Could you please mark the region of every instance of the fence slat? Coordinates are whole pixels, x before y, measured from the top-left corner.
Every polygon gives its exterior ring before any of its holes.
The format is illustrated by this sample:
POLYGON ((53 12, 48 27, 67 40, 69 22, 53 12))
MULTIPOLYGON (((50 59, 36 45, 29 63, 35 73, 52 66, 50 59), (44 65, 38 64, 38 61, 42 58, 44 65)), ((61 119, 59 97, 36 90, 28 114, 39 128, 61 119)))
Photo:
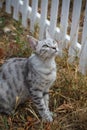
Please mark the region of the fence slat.
POLYGON ((11 0, 6 0, 6 12, 10 14, 11 14, 11 0))
POLYGON ((45 0, 41 1, 41 12, 40 25, 40 29, 39 38, 42 39, 43 37, 45 27, 47 15, 47 12, 48 0, 45 0))
POLYGON ((36 0, 32 0, 32 9, 31 18, 30 29, 33 33, 34 31, 34 26, 36 19, 37 12, 38 4, 38 0, 34 1, 36 0))
POLYGON ((61 17, 60 28, 60 39, 62 46, 61 45, 62 49, 66 47, 65 42, 65 40, 67 32, 68 19, 69 11, 70 0, 67 0, 67 2, 64 0, 63 0, 62 7, 61 17))
POLYGON ((0 0, 0 8, 2 8, 2 2, 0 0))
POLYGON ((58 10, 59 0, 54 0, 56 1, 52 0, 51 12, 50 25, 50 29, 49 29, 52 37, 54 37, 56 27, 57 19, 58 10))
POLYGON ((82 45, 83 47, 83 45, 87 39, 87 0, 86 3, 85 16, 84 23, 82 35, 82 42, 81 40, 82 45))
POLYGON ((22 11, 22 24, 26 29, 27 25, 27 20, 28 10, 29 4, 29 0, 25 0, 23 1, 23 5, 22 8, 23 6, 22 11))
POLYGON ((16 1, 12 0, 11 0, 11 4, 13 8, 14 6, 14 2, 16 1))
POLYGON ((82 0, 77 1, 79 0, 74 0, 73 10, 72 21, 71 29, 70 36, 70 45, 71 43, 69 50, 69 58, 70 56, 69 61, 70 62, 72 63, 74 60, 76 55, 77 57, 81 49, 81 46, 78 46, 77 42, 78 36, 78 32, 79 22, 80 14, 81 10, 82 0))
POLYGON ((87 73, 87 2, 86 0, 86 5, 85 16, 83 29, 82 38, 82 47, 80 55, 79 67, 79 71, 83 74, 86 75, 87 73))
POLYGON ((14 8, 13 17, 15 20, 19 20, 19 4, 20 0, 15 0, 14 3, 14 8))

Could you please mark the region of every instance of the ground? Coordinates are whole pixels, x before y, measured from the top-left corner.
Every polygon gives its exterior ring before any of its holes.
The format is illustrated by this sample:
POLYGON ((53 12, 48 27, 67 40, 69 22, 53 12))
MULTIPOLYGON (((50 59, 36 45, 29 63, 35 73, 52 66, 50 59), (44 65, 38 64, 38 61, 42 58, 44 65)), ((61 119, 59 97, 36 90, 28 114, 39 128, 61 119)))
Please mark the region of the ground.
MULTIPOLYGON (((77 59, 75 63, 71 66, 67 61, 68 57, 67 54, 67 50, 64 50, 64 57, 62 58, 57 57, 56 59, 57 67, 57 78, 55 83, 50 91, 50 108, 53 113, 54 122, 50 123, 44 123, 40 120, 36 111, 33 106, 32 101, 28 100, 25 104, 19 106, 15 112, 15 114, 10 116, 0 114, 0 130, 87 130, 87 77, 78 72, 78 63, 79 59, 77 59)), ((28 29, 23 28, 21 24, 21 20, 18 22, 12 19, 12 16, 5 13, 2 8, 2 10, 0 10, 0 65, 2 65, 6 59, 8 59, 12 57, 27 57, 31 54, 31 50, 29 46, 29 44, 26 39, 26 35, 28 34, 32 35, 31 34, 28 29)), ((39 27, 35 26, 35 30, 34 37, 38 37, 38 28, 39 27)))

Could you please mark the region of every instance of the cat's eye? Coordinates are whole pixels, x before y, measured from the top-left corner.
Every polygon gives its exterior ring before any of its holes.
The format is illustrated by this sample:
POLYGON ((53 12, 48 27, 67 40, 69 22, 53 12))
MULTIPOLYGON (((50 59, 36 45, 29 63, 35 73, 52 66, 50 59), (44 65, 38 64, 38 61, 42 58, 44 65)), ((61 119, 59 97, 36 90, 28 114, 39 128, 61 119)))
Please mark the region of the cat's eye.
POLYGON ((44 47, 50 47, 46 44, 44 45, 42 46, 44 47))

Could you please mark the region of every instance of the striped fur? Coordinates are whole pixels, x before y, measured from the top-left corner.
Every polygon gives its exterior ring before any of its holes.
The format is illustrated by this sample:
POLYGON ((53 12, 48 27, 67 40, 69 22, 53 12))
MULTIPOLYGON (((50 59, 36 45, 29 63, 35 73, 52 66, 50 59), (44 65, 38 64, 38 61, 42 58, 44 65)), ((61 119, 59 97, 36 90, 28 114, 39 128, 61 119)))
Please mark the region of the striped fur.
POLYGON ((55 57, 58 52, 58 50, 57 43, 52 39, 47 37, 47 38, 41 41, 36 41, 34 38, 30 37, 29 36, 29 41, 31 45, 32 43, 32 49, 34 49, 35 53, 34 53, 28 58, 12 58, 8 60, 7 61, 7 62, 3 64, 0 70, 0 112, 4 112, 8 114, 12 113, 17 106, 25 101, 29 98, 29 96, 31 97, 39 112, 39 113, 43 120, 52 121, 52 115, 50 111, 49 110, 49 89, 52 85, 54 82, 56 78, 56 68, 55 57))

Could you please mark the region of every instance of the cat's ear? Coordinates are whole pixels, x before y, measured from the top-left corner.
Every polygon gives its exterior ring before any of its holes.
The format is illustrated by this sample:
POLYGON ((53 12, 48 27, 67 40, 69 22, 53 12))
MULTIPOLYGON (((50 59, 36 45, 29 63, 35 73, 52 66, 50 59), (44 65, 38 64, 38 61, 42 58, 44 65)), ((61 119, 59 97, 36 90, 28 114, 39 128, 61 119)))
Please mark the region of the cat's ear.
POLYGON ((49 31, 49 30, 50 29, 46 28, 45 32, 45 36, 46 40, 47 38, 51 38, 49 31))
POLYGON ((31 36, 27 35, 27 38, 31 48, 34 50, 36 50, 36 47, 38 43, 38 40, 34 38, 31 36))

